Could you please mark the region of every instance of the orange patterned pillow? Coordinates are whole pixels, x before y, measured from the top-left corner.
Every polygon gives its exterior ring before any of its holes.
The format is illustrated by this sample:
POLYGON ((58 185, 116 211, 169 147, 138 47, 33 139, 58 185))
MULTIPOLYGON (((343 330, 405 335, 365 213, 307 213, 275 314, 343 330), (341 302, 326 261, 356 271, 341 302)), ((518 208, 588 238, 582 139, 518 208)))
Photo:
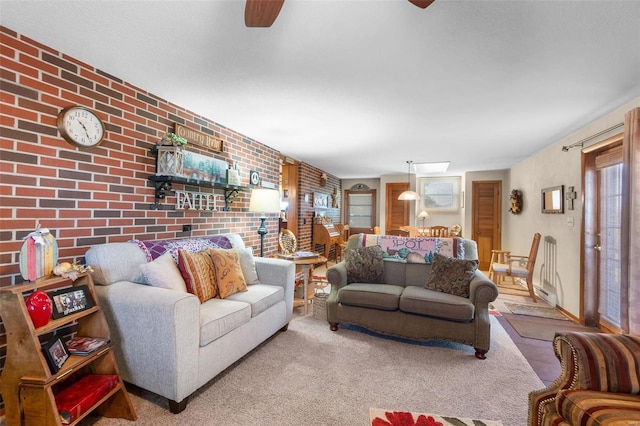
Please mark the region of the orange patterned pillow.
POLYGON ((214 265, 215 277, 219 293, 219 297, 223 299, 234 293, 247 291, 247 286, 243 274, 237 251, 233 249, 228 250, 224 249, 208 249, 214 265))
POLYGON ((216 297, 218 292, 215 283, 214 267, 210 254, 205 250, 194 254, 184 250, 178 250, 178 266, 187 287, 187 291, 197 296, 201 303, 212 298, 216 297))

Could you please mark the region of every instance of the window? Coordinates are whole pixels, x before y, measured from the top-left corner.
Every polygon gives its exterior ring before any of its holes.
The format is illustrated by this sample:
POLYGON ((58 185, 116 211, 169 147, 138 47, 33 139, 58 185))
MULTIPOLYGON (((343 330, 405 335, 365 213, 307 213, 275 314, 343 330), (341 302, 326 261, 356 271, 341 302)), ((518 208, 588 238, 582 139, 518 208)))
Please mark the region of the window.
POLYGON ((460 210, 460 177, 440 177, 438 178, 422 178, 418 179, 418 185, 421 198, 421 209, 425 209, 431 212, 450 212, 460 210))

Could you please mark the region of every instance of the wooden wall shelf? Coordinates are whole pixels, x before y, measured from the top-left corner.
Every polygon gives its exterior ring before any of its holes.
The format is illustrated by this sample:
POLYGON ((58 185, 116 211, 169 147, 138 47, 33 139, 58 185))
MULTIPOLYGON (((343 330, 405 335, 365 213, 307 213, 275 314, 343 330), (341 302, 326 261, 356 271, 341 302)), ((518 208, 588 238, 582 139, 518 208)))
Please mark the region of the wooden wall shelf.
POLYGON ((173 183, 218 189, 223 190, 225 204, 223 210, 230 211, 229 203, 230 205, 240 192, 249 191, 249 187, 217 183, 206 181, 174 176, 162 175, 153 175, 148 178, 154 186, 155 190, 155 202, 149 206, 151 210, 160 210, 163 208, 159 201, 166 197, 167 191, 171 191, 173 183))

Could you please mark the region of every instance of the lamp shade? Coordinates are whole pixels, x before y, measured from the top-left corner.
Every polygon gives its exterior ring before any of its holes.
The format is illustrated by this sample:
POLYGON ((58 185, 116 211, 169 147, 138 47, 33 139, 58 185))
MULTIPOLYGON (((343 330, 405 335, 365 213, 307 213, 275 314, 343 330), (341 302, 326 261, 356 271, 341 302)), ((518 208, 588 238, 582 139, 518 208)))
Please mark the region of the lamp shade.
POLYGON ((413 191, 404 191, 398 196, 398 200, 420 200, 421 198, 420 196, 417 192, 413 191))
POLYGON ((425 219, 429 217, 429 215, 427 211, 426 210, 422 210, 418 215, 417 217, 423 219, 425 219))
POLYGON ((257 188, 252 191, 250 199, 249 212, 273 213, 280 212, 281 208, 280 203, 280 196, 277 190, 262 188, 257 188))

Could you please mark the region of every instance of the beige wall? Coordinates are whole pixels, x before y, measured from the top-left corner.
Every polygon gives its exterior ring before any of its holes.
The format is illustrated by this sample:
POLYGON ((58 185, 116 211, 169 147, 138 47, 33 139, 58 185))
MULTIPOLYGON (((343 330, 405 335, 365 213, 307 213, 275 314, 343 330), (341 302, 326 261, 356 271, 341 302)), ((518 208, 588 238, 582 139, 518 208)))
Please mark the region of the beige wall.
MULTIPOLYGON (((563 153, 562 146, 569 145, 599 133, 624 121, 624 114, 635 107, 640 107, 640 97, 618 108, 567 137, 560 140, 511 168, 505 190, 518 189, 523 192, 524 208, 520 215, 505 214, 503 238, 503 248, 507 248, 517 254, 528 254, 532 237, 535 232, 540 232, 543 237, 548 236, 553 237, 557 244, 557 268, 555 276, 555 289, 558 305, 578 318, 580 311, 580 251, 582 212, 581 195, 582 191, 581 178, 581 151, 579 147, 563 153), (564 214, 541 214, 540 197, 541 189, 557 185, 573 186, 578 195, 574 210, 565 209, 564 214)), ((534 283, 540 286, 542 268, 545 267, 544 239, 540 247, 534 275, 534 283)), ((622 132, 622 127, 589 141, 584 145, 587 146, 622 132)))

